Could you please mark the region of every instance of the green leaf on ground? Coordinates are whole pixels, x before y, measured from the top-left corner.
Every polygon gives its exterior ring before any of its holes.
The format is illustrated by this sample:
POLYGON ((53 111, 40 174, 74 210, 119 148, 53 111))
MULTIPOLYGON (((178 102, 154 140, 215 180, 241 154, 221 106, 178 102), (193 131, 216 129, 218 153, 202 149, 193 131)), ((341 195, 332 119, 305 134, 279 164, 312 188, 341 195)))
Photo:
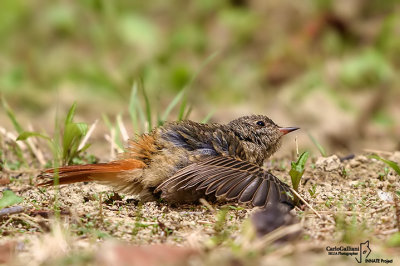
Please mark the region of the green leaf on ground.
POLYGON ((383 162, 390 167, 399 175, 400 175, 400 168, 398 164, 396 162, 389 160, 384 159, 379 156, 374 154, 375 155, 371 155, 370 158, 373 158, 379 160, 383 162))
POLYGON ((16 195, 15 194, 15 193, 9 190, 6 190, 2 192, 3 194, 2 198, 0 200, 0 210, 6 207, 14 205, 22 202, 23 200, 23 198, 16 195))
POLYGON ((291 169, 289 172, 290 177, 291 175, 292 185, 294 190, 298 191, 298 187, 301 179, 304 173, 305 169, 305 165, 307 160, 309 156, 309 152, 306 151, 301 154, 296 162, 291 162, 291 169))

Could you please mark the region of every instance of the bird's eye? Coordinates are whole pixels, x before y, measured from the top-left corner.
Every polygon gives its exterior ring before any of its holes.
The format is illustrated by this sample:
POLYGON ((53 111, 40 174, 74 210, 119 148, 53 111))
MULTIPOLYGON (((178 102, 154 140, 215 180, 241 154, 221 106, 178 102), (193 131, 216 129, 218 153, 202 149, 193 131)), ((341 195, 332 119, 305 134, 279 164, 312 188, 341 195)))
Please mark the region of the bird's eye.
POLYGON ((259 126, 265 126, 265 123, 262 121, 258 121, 255 123, 259 126))

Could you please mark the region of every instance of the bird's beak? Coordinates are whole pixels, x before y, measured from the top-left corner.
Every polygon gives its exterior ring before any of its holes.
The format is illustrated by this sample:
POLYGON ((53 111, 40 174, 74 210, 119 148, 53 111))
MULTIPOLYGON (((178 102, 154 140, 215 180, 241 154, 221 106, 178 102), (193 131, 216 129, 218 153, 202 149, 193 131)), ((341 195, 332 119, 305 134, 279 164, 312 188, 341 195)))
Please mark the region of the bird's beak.
POLYGON ((297 127, 280 127, 279 129, 280 133, 281 131, 283 135, 285 135, 291 132, 300 129, 297 127))

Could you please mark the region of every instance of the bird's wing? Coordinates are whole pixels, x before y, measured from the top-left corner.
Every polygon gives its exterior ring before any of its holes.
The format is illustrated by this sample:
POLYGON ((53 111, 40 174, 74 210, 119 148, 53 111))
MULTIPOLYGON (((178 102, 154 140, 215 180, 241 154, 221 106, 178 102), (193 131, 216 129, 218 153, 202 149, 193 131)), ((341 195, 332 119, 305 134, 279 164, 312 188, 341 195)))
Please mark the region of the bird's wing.
POLYGON ((192 189, 199 190, 205 190, 206 195, 214 194, 217 197, 223 197, 227 200, 237 200, 242 203, 246 203, 250 202, 253 206, 265 206, 269 203, 283 202, 294 205, 288 185, 281 181, 275 176, 256 165, 251 163, 226 156, 215 156, 192 164, 180 170, 173 176, 157 187, 156 191, 162 191, 166 193, 175 191, 192 189))

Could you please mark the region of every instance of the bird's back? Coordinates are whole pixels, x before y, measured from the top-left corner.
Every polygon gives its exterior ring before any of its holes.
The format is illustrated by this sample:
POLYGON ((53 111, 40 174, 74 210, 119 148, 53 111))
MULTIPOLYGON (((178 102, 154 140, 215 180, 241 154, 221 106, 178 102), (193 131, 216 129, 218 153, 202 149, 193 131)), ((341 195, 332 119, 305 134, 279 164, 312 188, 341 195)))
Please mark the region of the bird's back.
POLYGON ((144 170, 141 180, 146 187, 155 188, 178 171, 183 168, 191 164, 207 157, 220 155, 220 152, 216 149, 212 142, 212 135, 218 130, 220 126, 215 124, 202 124, 188 120, 177 122, 169 122, 160 127, 153 130, 150 135, 155 140, 154 142, 157 152, 152 155, 152 159, 144 170))

